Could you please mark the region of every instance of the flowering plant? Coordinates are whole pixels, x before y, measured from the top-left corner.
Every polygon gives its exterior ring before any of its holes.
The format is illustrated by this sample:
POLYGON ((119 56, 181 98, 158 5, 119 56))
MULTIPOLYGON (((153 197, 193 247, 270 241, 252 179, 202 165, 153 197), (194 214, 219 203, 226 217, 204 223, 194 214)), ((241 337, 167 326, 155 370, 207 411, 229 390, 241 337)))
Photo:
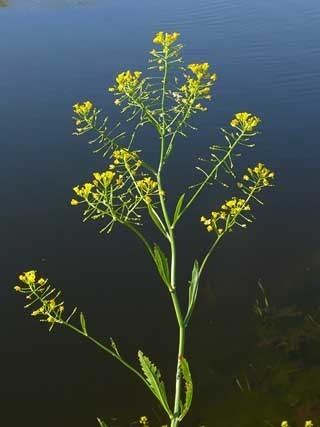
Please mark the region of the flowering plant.
MULTIPOLYGON (((76 308, 67 314, 59 291, 51 287, 47 279, 38 276, 34 269, 19 275, 20 284, 15 286, 15 290, 26 295, 28 307, 33 307, 32 315, 49 324, 51 329, 56 325, 63 325, 85 337, 133 372, 157 398, 166 413, 171 427, 177 427, 188 413, 193 398, 193 383, 185 348, 186 329, 193 313, 203 270, 218 243, 236 227, 245 228, 253 219, 252 211, 254 202, 261 203, 260 192, 271 185, 275 174, 262 163, 247 169, 237 184, 241 197, 235 196, 205 216, 201 214, 200 221, 209 235, 209 246, 203 257, 195 260, 190 271, 189 284, 177 283, 177 245, 175 231, 183 217, 202 192, 217 181, 221 181, 223 173, 235 178, 234 159, 241 154, 241 150, 253 147, 252 139, 261 120, 252 113, 244 112, 237 113, 231 120, 229 129, 222 129, 224 144, 211 146, 206 169, 197 167, 201 174, 198 183, 188 189, 177 198, 174 209, 171 213, 168 208, 169 191, 163 186, 163 175, 179 136, 186 137, 189 129, 194 129, 189 122, 194 116, 207 110, 206 104, 211 98, 211 92, 217 77, 210 69, 209 63, 195 63, 184 66, 181 55, 182 46, 178 41, 180 34, 159 32, 152 40, 157 47, 151 50, 150 68, 156 75, 146 77, 139 71, 125 71, 120 73, 109 90, 115 97, 114 104, 136 124, 131 134, 119 131, 119 125, 109 129, 108 118, 101 118, 102 112, 89 101, 75 104, 73 108, 75 116, 76 135, 93 134, 90 143, 95 145, 97 151, 110 158, 110 163, 105 170, 93 173, 91 181, 75 187, 71 205, 84 207, 84 220, 101 220, 102 231, 111 232, 115 224, 120 224, 130 230, 141 240, 157 270, 171 300, 177 323, 179 336, 176 364, 174 400, 170 402, 158 367, 140 350, 138 354, 141 370, 125 361, 113 339, 108 346, 93 337, 88 331, 84 314, 80 312, 79 321, 75 321, 76 308), (137 144, 137 136, 143 126, 151 126, 155 132, 154 142, 158 144, 159 152, 157 161, 152 164, 144 160, 141 149, 137 144), (167 242, 167 248, 151 242, 143 232, 144 217, 149 217, 154 226, 167 242), (189 286, 189 299, 186 308, 181 302, 178 294, 180 286, 189 286)), ((141 423, 147 426, 147 419, 143 417, 141 423)), ((98 419, 101 426, 106 424, 98 419)))

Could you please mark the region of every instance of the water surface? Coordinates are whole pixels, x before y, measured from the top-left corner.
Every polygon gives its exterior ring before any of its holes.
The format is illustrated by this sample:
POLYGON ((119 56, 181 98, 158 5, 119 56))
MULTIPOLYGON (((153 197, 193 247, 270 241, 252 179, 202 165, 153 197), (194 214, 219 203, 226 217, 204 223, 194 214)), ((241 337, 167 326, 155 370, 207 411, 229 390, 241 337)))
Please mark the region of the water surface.
MULTIPOLYGON (((108 112, 113 120, 119 119, 106 89, 116 73, 125 69, 145 68, 153 34, 160 30, 181 32, 186 62, 209 61, 218 74, 213 103, 208 112, 198 120, 199 132, 179 142, 180 154, 173 157, 169 176, 177 192, 181 183, 193 176, 197 155, 205 153, 208 145, 219 140, 219 126, 224 126, 236 111, 253 111, 263 119, 262 134, 257 141, 257 147, 242 160, 244 166, 261 159, 277 173, 277 185, 265 196, 266 206, 257 209, 257 221, 248 231, 230 236, 210 264, 205 277, 188 344, 198 391, 194 410, 185 426, 214 425, 214 408, 221 399, 227 402, 229 394, 240 392, 234 385, 234 378, 248 361, 246 347, 252 345, 248 325, 259 277, 274 300, 285 301, 302 289, 299 295, 305 297, 319 284, 320 262, 319 189, 319 140, 318 136, 320 47, 319 43, 320 3, 316 0, 255 1, 251 0, 217 1, 203 0, 149 1, 81 0, 9 0, 0 2, 1 114, 1 223, 2 259, 1 314, 1 418, 3 425, 34 427, 73 426, 86 427, 95 425, 95 417, 118 418, 122 427, 146 413, 160 426, 162 412, 133 377, 94 348, 65 331, 55 330, 50 337, 45 328, 23 311, 21 299, 10 290, 19 272, 36 267, 64 291, 66 304, 79 306, 87 315, 90 327, 101 337, 113 336, 130 360, 135 360, 137 349, 144 349, 169 378, 173 378, 176 333, 166 293, 145 260, 143 250, 133 238, 117 228, 111 236, 99 235, 96 225, 81 223, 80 211, 69 206, 72 186, 86 180, 92 171, 104 165, 102 160, 92 155, 85 142, 72 136, 71 107, 76 101, 89 98, 108 112)), ((217 205, 224 196, 209 191, 178 232, 181 246, 179 261, 184 267, 204 250, 209 241, 198 223, 199 216, 217 205)), ((190 272, 182 271, 181 278, 186 279, 190 272)), ((320 295, 316 292, 311 295, 316 301, 320 295)), ((145 144, 155 144, 146 137, 145 144)))

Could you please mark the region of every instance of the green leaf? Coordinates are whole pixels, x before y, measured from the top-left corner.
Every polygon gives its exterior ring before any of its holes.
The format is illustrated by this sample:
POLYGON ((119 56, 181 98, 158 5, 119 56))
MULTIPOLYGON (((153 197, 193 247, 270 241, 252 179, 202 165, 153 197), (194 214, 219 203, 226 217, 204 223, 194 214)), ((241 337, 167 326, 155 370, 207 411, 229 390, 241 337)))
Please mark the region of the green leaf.
POLYGON ((193 384, 191 374, 187 360, 183 357, 181 358, 180 367, 182 376, 184 380, 185 386, 185 399, 179 420, 180 421, 185 417, 189 410, 192 402, 193 394, 193 384))
POLYGON ((181 210, 185 195, 185 193, 183 193, 179 198, 175 209, 173 221, 173 224, 175 224, 179 218, 179 217, 181 210))
POLYGON ((104 421, 99 418, 97 418, 97 422, 98 421, 100 427, 108 427, 108 426, 104 421))
POLYGON ((157 398, 159 400, 163 407, 170 417, 173 415, 168 403, 164 384, 161 378, 160 372, 156 366, 150 361, 150 359, 143 354, 142 351, 138 351, 138 356, 142 370, 147 380, 149 387, 152 392, 157 398))
POLYGON ((85 318, 82 312, 80 314, 80 322, 83 333, 87 336, 88 336, 86 325, 86 323, 85 318))
POLYGON ((169 288, 170 288, 170 275, 168 261, 164 253, 160 248, 159 246, 155 244, 154 247, 154 259, 158 269, 158 271, 162 279, 169 288))
POLYGON ((197 260, 195 260, 192 272, 191 280, 189 282, 189 297, 188 308, 187 313, 184 320, 185 324, 186 327, 192 314, 195 304, 198 292, 199 283, 200 279, 199 264, 197 260))
POLYGON ((159 216, 155 210, 151 205, 152 204, 148 204, 148 211, 150 216, 152 220, 160 231, 166 238, 167 236, 167 234, 166 229, 164 225, 159 216))

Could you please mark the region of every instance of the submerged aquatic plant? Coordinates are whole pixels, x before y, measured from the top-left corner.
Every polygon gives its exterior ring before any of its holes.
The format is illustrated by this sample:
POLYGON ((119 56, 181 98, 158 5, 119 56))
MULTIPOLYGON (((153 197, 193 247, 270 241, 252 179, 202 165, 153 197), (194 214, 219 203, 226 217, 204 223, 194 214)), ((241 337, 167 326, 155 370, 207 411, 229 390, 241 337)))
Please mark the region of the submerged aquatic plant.
MULTIPOLYGON (((75 321, 76 309, 66 310, 61 294, 33 270, 24 273, 19 276, 20 284, 15 286, 15 290, 26 295, 28 307, 32 307, 32 315, 49 324, 50 331, 55 326, 65 326, 90 340, 134 373, 154 395, 166 413, 170 427, 177 427, 186 416, 191 406, 193 394, 193 383, 185 346, 186 330, 194 310, 202 273, 210 257, 220 241, 237 227, 244 228, 253 221, 254 203, 263 204, 260 197, 262 190, 273 185, 274 173, 262 163, 249 167, 239 179, 234 168, 234 160, 244 151, 254 147, 253 141, 261 119, 249 112, 240 112, 233 116, 228 129, 221 129, 224 139, 221 145, 211 145, 205 168, 196 166, 201 175, 197 183, 187 188, 174 202, 174 211, 169 210, 170 190, 163 185, 163 177, 173 151, 179 148, 176 144, 179 137, 186 137, 189 130, 194 130, 191 121, 196 115, 206 111, 217 76, 207 62, 184 65, 181 55, 180 33, 158 32, 153 39, 156 48, 151 50, 150 68, 152 75, 143 75, 141 71, 124 71, 118 74, 109 90, 114 95, 114 102, 135 126, 130 134, 120 131, 120 124, 110 128, 108 118, 102 118, 102 112, 90 100, 73 105, 77 135, 92 133, 90 143, 95 145, 96 150, 111 160, 104 170, 94 172, 90 181, 74 187, 71 205, 83 207, 84 220, 101 221, 101 231, 111 232, 116 224, 124 226, 140 239, 155 266, 172 302, 179 334, 173 402, 168 398, 167 389, 159 370, 150 359, 139 349, 138 356, 141 370, 125 361, 113 339, 108 346, 93 337, 88 330, 84 314, 80 313, 79 320, 75 321), (198 217, 208 235, 208 246, 203 255, 195 259, 190 269, 190 279, 188 283, 177 282, 177 252, 176 229, 202 192, 211 189, 211 185, 224 179, 223 174, 238 180, 238 194, 226 200, 218 207, 213 207, 210 213, 198 217), (150 164, 144 159, 138 137, 140 131, 145 125, 154 128, 154 142, 158 147, 158 160, 150 164), (143 232, 143 224, 147 216, 151 220, 166 246, 152 242, 143 232), (189 299, 186 307, 178 294, 182 287, 189 287, 189 299)), ((148 419, 142 417, 139 424, 148 425, 148 419)), ((98 419, 101 426, 106 424, 98 419)))

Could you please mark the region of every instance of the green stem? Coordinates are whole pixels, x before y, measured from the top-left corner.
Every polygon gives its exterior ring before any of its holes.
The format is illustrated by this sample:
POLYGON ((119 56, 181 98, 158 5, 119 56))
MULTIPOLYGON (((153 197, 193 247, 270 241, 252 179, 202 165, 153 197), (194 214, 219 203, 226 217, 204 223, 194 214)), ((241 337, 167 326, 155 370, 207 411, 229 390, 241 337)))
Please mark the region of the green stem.
POLYGON ((176 290, 176 252, 174 231, 170 220, 165 202, 161 179, 161 173, 164 162, 165 148, 165 135, 166 131, 165 108, 165 102, 167 78, 168 71, 167 52, 164 63, 164 69, 161 104, 162 126, 159 130, 161 147, 160 148, 160 157, 157 176, 161 209, 168 234, 168 238, 170 245, 171 258, 170 273, 170 293, 179 329, 179 341, 177 359, 174 406, 174 415, 170 425, 175 427, 179 425, 180 406, 181 384, 181 370, 180 366, 182 357, 184 352, 185 342, 185 326, 176 290))
MULTIPOLYGON (((223 232, 222 234, 218 235, 216 239, 211 246, 208 252, 203 260, 199 269, 199 278, 209 258, 219 242, 228 230, 233 227, 233 226, 236 222, 237 218, 241 215, 242 211, 242 209, 238 214, 233 217, 232 223, 229 224, 223 232)), ((248 204, 249 200, 253 197, 255 192, 259 191, 260 185, 260 179, 259 179, 252 188, 246 198, 243 207, 244 207, 248 204)))
POLYGON ((162 170, 164 158, 165 142, 166 124, 165 113, 165 104, 166 88, 168 76, 168 71, 167 52, 165 52, 164 61, 164 71, 162 85, 161 106, 161 112, 162 122, 161 127, 162 128, 158 129, 160 134, 160 156, 158 170, 158 175, 160 175, 161 170, 162 170))
POLYGON ((171 295, 176 315, 179 326, 179 342, 177 359, 176 374, 175 387, 174 410, 174 417, 171 422, 171 427, 179 425, 180 407, 181 385, 181 360, 184 355, 185 343, 185 327, 181 312, 180 307, 177 296, 175 290, 171 295))
POLYGON ((174 410, 174 417, 171 422, 171 426, 177 427, 179 423, 180 409, 181 381, 181 360, 184 354, 185 342, 185 326, 176 290, 176 257, 175 238, 172 225, 171 225, 162 191, 162 187, 160 173, 158 176, 158 184, 160 192, 160 201, 163 214, 168 231, 171 253, 170 283, 170 293, 178 325, 179 325, 179 341, 177 359, 175 387, 174 410))
POLYGON ((223 235, 223 234, 218 236, 211 246, 208 252, 204 258, 199 269, 199 281, 202 272, 209 258, 214 250, 221 239, 223 235))
POLYGON ((96 339, 84 333, 84 332, 73 325, 72 324, 63 322, 64 325, 68 327, 75 332, 76 332, 83 336, 116 359, 123 365, 138 376, 144 383, 149 389, 150 387, 148 383, 141 373, 123 359, 118 355, 100 342, 96 339))
MULTIPOLYGON (((70 329, 86 338, 95 344, 100 348, 119 361, 123 365, 138 376, 149 389, 150 387, 147 381, 142 374, 127 362, 119 355, 96 339, 89 335, 84 331, 69 323, 60 318, 54 316, 57 323, 62 324, 70 329)), ((37 299, 41 301, 42 305, 45 306, 45 302, 42 296, 37 293, 34 289, 30 288, 32 293, 37 299)), ((52 313, 48 312, 44 315, 52 316, 52 313)))
POLYGON ((136 235, 142 242, 151 256, 154 261, 154 253, 149 243, 142 233, 133 225, 127 222, 123 222, 124 225, 126 226, 136 234, 136 235))
POLYGON ((176 224, 180 218, 185 212, 192 204, 199 195, 205 186, 216 172, 221 165, 228 159, 231 153, 238 144, 243 136, 244 135, 244 131, 242 131, 234 142, 230 147, 226 154, 224 155, 207 176, 195 192, 181 211, 175 222, 176 224))

